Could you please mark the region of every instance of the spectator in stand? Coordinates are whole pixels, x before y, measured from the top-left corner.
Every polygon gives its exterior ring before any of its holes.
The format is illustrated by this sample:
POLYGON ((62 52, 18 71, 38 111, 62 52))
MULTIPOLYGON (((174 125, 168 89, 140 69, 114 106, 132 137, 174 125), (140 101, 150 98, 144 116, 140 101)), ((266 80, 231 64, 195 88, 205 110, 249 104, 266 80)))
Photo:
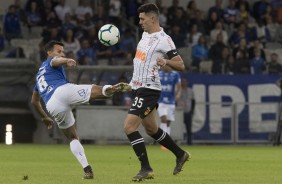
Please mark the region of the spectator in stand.
POLYGON ((100 27, 105 24, 109 22, 109 17, 105 10, 105 8, 103 4, 99 4, 96 9, 96 12, 94 12, 94 17, 93 15, 92 20, 96 26, 100 27))
POLYGON ((138 15, 137 10, 139 6, 139 3, 135 0, 125 0, 121 1, 123 2, 123 7, 125 7, 125 11, 127 19, 131 22, 134 23, 138 24, 138 15))
POLYGON ((89 3, 89 0, 79 0, 78 5, 78 7, 76 7, 74 13, 76 17, 77 21, 83 22, 85 20, 85 16, 87 13, 91 15, 89 16, 92 17, 93 15, 93 11, 89 3))
POLYGON ((266 24, 264 24, 262 19, 261 18, 258 22, 257 26, 253 27, 252 30, 253 35, 254 39, 259 39, 262 44, 265 45, 266 43, 271 41, 271 37, 269 29, 264 25, 266 24))
POLYGON ((61 22, 58 18, 55 12, 53 11, 51 11, 47 16, 46 20, 46 24, 45 25, 47 29, 50 28, 58 27, 58 29, 61 25, 61 22))
MULTIPOLYGON (((214 29, 216 28, 216 25, 219 21, 220 23, 220 18, 219 18, 217 13, 214 11, 214 13, 213 11, 209 17, 208 16, 207 23, 207 27, 206 25, 207 29, 207 33, 209 33, 214 29)), ((216 35, 215 38, 216 40, 216 35)))
POLYGON ((210 8, 209 7, 208 13, 208 17, 211 17, 212 13, 215 12, 216 12, 217 16, 221 19, 222 16, 223 18, 224 10, 222 7, 222 0, 215 0, 215 5, 210 8))
POLYGON ((192 66, 197 67, 195 68, 199 69, 199 66, 200 62, 207 60, 208 60, 208 55, 209 49, 207 45, 206 39, 204 35, 202 35, 199 37, 198 44, 194 45, 192 48, 192 66))
POLYGON ((180 31, 182 34, 186 34, 187 32, 187 26, 188 28, 186 17, 185 17, 182 9, 180 8, 176 10, 175 16, 172 23, 171 21, 169 25, 171 27, 172 27, 176 24, 178 24, 179 28, 180 26, 180 31))
POLYGON ((248 51, 249 55, 249 59, 251 59, 255 57, 255 50, 258 49, 259 49, 261 53, 261 57, 265 60, 266 60, 265 53, 263 49, 263 45, 261 44, 260 40, 256 39, 258 40, 254 40, 252 43, 252 45, 253 46, 249 47, 248 51))
POLYGON ((82 40, 85 39, 87 39, 91 47, 95 47, 96 44, 100 44, 100 42, 99 42, 97 34, 98 34, 97 31, 96 27, 93 27, 91 28, 86 32, 83 34, 82 40))
POLYGON ((192 45, 190 46, 193 46, 197 44, 200 36, 202 35, 202 33, 198 31, 198 28, 196 24, 192 25, 190 33, 187 35, 188 39, 188 43, 192 45))
POLYGON ((269 0, 259 0, 261 1, 256 1, 253 5, 253 15, 257 22, 258 21, 259 21, 264 13, 265 13, 268 5, 269 5, 271 4, 267 1, 269 0))
POLYGON ((270 74, 282 74, 282 66, 278 61, 278 56, 277 54, 273 52, 271 55, 271 59, 270 60, 267 64, 267 72, 270 74))
POLYGON ((275 42, 277 42, 276 37, 277 39, 278 34, 277 36, 277 30, 279 26, 279 24, 275 21, 274 21, 272 17, 268 16, 267 18, 266 16, 266 26, 268 29, 272 40, 270 41, 275 42))
POLYGON ((230 53, 229 56, 228 56, 226 61, 224 65, 224 69, 223 73, 226 74, 232 75, 236 73, 236 62, 234 58, 230 53))
POLYGON ((250 74, 250 64, 247 53, 242 50, 239 50, 237 53, 237 58, 235 58, 235 73, 238 74, 250 74))
POLYGON ((84 31, 86 32, 90 29, 94 27, 95 27, 95 25, 92 20, 91 14, 90 13, 86 13, 85 16, 84 20, 85 21, 81 22, 81 26, 84 31))
POLYGON ((66 34, 63 38, 62 42, 64 45, 64 52, 67 52, 65 53, 72 51, 76 54, 80 49, 81 48, 80 45, 79 40, 74 37, 74 33, 72 29, 68 29, 70 30, 67 30, 66 34))
POLYGON ((196 1, 194 0, 190 0, 187 5, 186 13, 188 18, 191 19, 196 19, 196 15, 198 11, 200 11, 197 7, 196 1))
POLYGON ((236 5, 235 5, 238 10, 239 10, 241 5, 243 4, 245 8, 246 11, 250 13, 251 12, 250 5, 248 1, 249 0, 237 0, 236 3, 236 5))
POLYGON ((54 27, 46 29, 45 29, 42 34, 43 38, 42 42, 44 45, 51 40, 61 41, 62 37, 61 36, 60 31, 58 27, 54 27))
POLYGON ((66 12, 64 21, 61 26, 61 30, 62 36, 66 36, 67 31, 71 29, 72 30, 74 31, 76 28, 76 22, 74 20, 73 21, 71 16, 68 12, 67 14, 66 12))
POLYGON ((213 63, 212 68, 212 73, 215 74, 222 73, 222 69, 223 61, 222 54, 224 49, 227 48, 227 44, 226 46, 223 41, 223 37, 222 33, 218 33, 217 38, 217 39, 216 43, 212 45, 209 51, 209 56, 213 63))
POLYGON ((247 43, 247 46, 250 42, 252 37, 251 38, 251 34, 250 32, 247 28, 246 24, 242 22, 239 25, 239 26, 236 31, 232 33, 229 39, 229 44, 230 44, 232 48, 234 48, 238 47, 239 44, 241 39, 245 39, 247 43))
POLYGON ((30 12, 31 10, 31 5, 33 2, 37 2, 36 3, 40 11, 44 9, 44 4, 43 0, 28 0, 25 5, 25 10, 26 12, 30 12))
POLYGON ((185 42, 187 38, 186 37, 184 33, 183 32, 182 30, 181 32, 181 28, 178 24, 174 24, 172 28, 172 31, 170 35, 171 38, 175 44, 176 47, 179 48, 184 47, 186 46, 185 42))
POLYGON ((41 14, 42 20, 42 25, 46 25, 47 23, 47 17, 49 14, 49 13, 53 11, 54 12, 55 12, 54 7, 57 5, 51 0, 45 0, 44 4, 44 8, 41 12, 42 16, 41 14))
POLYGON ((77 52, 76 56, 77 54, 78 61, 80 65, 97 65, 96 57, 96 53, 94 49, 90 46, 89 41, 86 39, 85 39, 81 41, 81 49, 77 52))
POLYGON ((34 2, 31 2, 30 7, 31 5, 30 9, 31 10, 26 13, 27 17, 27 24, 29 28, 33 27, 34 26, 41 26, 42 24, 42 20, 39 7, 38 6, 36 1, 32 1, 34 2))
POLYGON ((184 9, 180 6, 179 5, 179 0, 173 0, 172 5, 173 6, 168 7, 168 11, 167 16, 168 14, 167 21, 168 25, 172 25, 174 23, 174 19, 176 16, 177 9, 178 11, 179 9, 183 11, 184 13, 184 9))
POLYGON ((195 18, 193 19, 191 19, 190 24, 192 25, 196 24, 197 26, 198 31, 205 35, 209 34, 208 33, 208 27, 207 22, 204 17, 202 12, 199 9, 197 12, 196 10, 195 18))
POLYGON ((121 1, 119 0, 110 0, 109 5, 109 17, 113 23, 114 24, 118 27, 122 26, 121 25, 121 1))
POLYGON ((10 42, 10 40, 16 38, 20 38, 22 37, 21 32, 20 19, 17 13, 16 12, 16 6, 14 5, 10 5, 9 8, 8 12, 5 16, 4 21, 4 31, 6 39, 10 42))
POLYGON ((250 60, 251 74, 262 74, 265 70, 265 60, 262 58, 260 49, 255 49, 255 57, 250 60))
POLYGON ((236 18, 238 13, 237 14, 238 10, 235 6, 236 1, 234 0, 229 0, 229 4, 228 5, 224 10, 224 17, 225 23, 230 27, 228 28, 232 31, 234 28, 237 22, 236 18))
POLYGON ((276 35, 276 40, 275 38, 276 42, 281 43, 282 43, 282 24, 279 24, 278 28, 277 26, 276 35))
POLYGON ((212 68, 212 73, 215 74, 222 74, 224 71, 224 66, 227 62, 230 54, 230 51, 228 47, 224 47, 222 50, 222 52, 218 58, 214 60, 213 59, 212 68))
POLYGON ((16 11, 19 17, 20 17, 20 21, 25 25, 27 23, 26 12, 22 7, 21 2, 23 1, 19 0, 15 0, 14 2, 15 8, 16 6, 16 11))
POLYGON ((63 22, 64 20, 65 14, 68 13, 72 16, 73 14, 71 7, 66 4, 65 1, 67 0, 59 0, 59 4, 54 8, 57 15, 59 19, 59 20, 63 22))
POLYGON ((210 40, 211 44, 213 44, 217 41, 217 37, 219 33, 222 35, 223 39, 224 40, 222 40, 224 44, 227 44, 228 42, 228 36, 227 32, 223 29, 223 26, 222 21, 221 23, 220 21, 216 23, 216 27, 212 30, 211 29, 210 36, 210 40))
POLYGON ((239 45, 237 45, 239 46, 233 49, 233 53, 232 54, 235 59, 239 59, 240 58, 240 54, 242 54, 243 52, 244 56, 245 56, 249 58, 248 47, 246 40, 247 39, 242 38, 240 41, 239 45))
POLYGON ((245 6, 247 6, 243 3, 242 2, 239 6, 239 9, 237 13, 236 21, 239 22, 243 22, 241 21, 245 22, 249 22, 250 18, 250 13, 245 6))
POLYGON ((270 4, 266 6, 266 9, 264 13, 263 14, 262 13, 261 20, 265 23, 268 18, 270 17, 274 20, 276 17, 275 11, 274 10, 270 4))
POLYGON ((274 10, 276 14, 276 17, 275 17, 278 23, 282 24, 282 2, 279 0, 279 3, 278 1, 274 7, 274 10))

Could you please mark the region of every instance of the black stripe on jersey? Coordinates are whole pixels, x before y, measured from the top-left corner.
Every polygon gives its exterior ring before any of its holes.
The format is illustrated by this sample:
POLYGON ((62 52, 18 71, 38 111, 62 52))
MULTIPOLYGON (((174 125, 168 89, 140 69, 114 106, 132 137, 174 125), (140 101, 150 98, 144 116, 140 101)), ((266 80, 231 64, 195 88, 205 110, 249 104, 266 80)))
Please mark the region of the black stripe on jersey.
POLYGON ((171 59, 176 56, 179 55, 177 51, 178 50, 173 49, 175 50, 168 51, 166 54, 168 57, 168 59, 171 59))

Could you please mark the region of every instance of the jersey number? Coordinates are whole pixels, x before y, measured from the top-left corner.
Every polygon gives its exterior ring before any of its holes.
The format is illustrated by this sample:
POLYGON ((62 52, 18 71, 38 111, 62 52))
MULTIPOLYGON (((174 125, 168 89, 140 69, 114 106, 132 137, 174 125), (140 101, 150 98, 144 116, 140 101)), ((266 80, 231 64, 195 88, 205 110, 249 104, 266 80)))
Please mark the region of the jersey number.
POLYGON ((45 78, 43 75, 38 78, 38 83, 39 91, 42 92, 45 90, 46 90, 46 89, 48 86, 47 81, 46 83, 45 78))
POLYGON ((143 100, 145 99, 141 98, 135 97, 134 104, 133 102, 132 106, 138 106, 136 107, 141 108, 143 104, 143 100))

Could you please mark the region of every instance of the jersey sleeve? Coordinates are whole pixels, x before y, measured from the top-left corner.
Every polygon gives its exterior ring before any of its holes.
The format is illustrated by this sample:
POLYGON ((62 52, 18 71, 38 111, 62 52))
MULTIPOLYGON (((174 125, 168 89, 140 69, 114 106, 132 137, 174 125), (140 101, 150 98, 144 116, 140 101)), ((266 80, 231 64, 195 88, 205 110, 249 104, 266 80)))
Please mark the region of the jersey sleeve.
POLYGON ((164 54, 165 52, 165 54, 172 50, 176 50, 175 44, 174 43, 170 36, 167 36, 162 39, 162 44, 161 44, 162 46, 162 50, 164 54))
POLYGON ((178 53, 176 49, 176 47, 173 41, 170 36, 165 37, 162 41, 162 45, 163 53, 165 53, 168 59, 170 59, 178 55, 178 53))

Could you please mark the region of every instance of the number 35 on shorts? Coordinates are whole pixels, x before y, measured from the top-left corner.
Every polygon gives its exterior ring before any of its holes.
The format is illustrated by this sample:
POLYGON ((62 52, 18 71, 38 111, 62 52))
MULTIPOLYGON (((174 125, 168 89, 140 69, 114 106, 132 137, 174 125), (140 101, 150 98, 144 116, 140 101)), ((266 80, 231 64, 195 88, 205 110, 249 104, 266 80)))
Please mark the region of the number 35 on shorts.
POLYGON ((136 107, 141 108, 143 104, 143 100, 145 99, 141 98, 135 97, 134 102, 132 105, 133 106, 138 106, 136 107))

